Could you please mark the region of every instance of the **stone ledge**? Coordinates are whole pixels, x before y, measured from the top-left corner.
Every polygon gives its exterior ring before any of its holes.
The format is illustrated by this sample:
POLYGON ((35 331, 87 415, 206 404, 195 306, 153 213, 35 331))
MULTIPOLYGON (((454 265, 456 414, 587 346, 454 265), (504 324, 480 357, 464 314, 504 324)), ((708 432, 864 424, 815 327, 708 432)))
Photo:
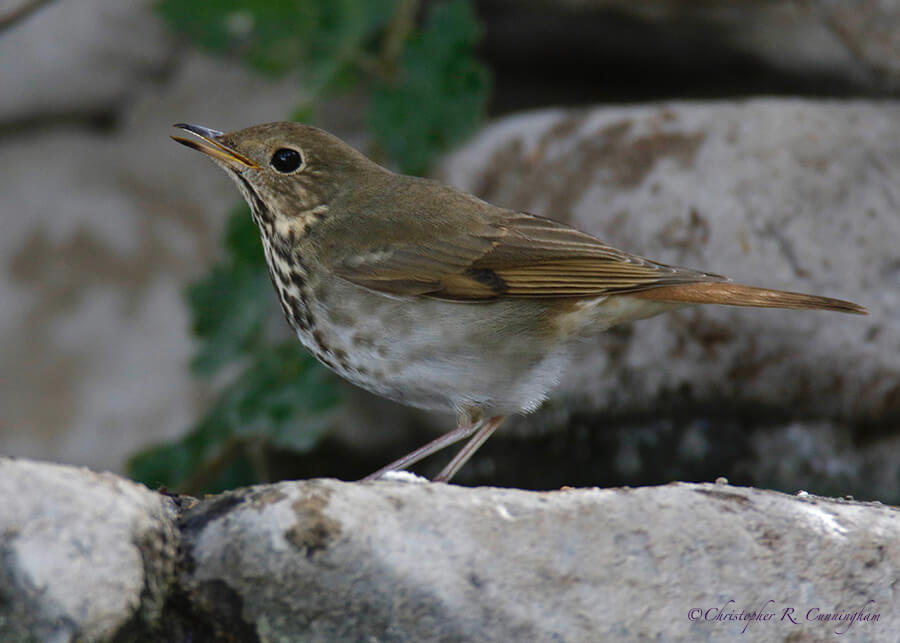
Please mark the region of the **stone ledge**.
POLYGON ((0 460, 0 489, 6 509, 0 515, 0 640, 220 640, 334 640, 449 641, 721 640, 739 636, 745 626, 755 640, 821 640, 840 630, 842 641, 893 641, 897 630, 896 583, 900 569, 900 512, 890 506, 713 484, 673 483, 662 487, 566 490, 542 492, 392 482, 348 483, 327 479, 260 485, 200 500, 167 497, 115 476, 57 465, 7 459, 0 460), (866 617, 851 624, 807 620, 810 615, 860 612, 866 617), (760 621, 727 620, 754 610, 774 615, 760 621), (726 620, 714 620, 722 607, 726 620))
POLYGON ((135 621, 157 622, 176 579, 178 533, 175 506, 170 500, 140 485, 110 473, 98 473, 85 469, 18 459, 0 458, 0 641, 107 641, 135 621))

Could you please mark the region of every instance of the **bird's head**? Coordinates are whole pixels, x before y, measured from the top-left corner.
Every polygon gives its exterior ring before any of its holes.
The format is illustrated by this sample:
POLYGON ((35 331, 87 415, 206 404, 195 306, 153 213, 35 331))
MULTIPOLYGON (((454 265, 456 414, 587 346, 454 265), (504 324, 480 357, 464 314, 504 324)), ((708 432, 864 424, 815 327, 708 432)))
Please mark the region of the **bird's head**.
POLYGON ((259 222, 286 222, 309 213, 325 211, 336 196, 362 184, 364 176, 385 171, 353 148, 331 134, 312 126, 289 122, 278 122, 253 126, 226 134, 203 126, 182 123, 174 126, 195 135, 196 139, 173 136, 174 140, 208 155, 235 181, 259 222))

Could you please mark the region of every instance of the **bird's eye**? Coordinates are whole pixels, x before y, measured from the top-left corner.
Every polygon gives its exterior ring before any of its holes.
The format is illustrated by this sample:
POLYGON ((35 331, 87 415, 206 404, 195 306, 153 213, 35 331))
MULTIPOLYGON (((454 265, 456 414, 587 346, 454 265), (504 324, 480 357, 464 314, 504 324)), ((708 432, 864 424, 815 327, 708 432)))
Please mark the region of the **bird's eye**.
POLYGON ((302 163, 302 158, 299 152, 290 148, 280 148, 274 152, 270 162, 271 166, 280 173, 290 173, 298 169, 302 163))

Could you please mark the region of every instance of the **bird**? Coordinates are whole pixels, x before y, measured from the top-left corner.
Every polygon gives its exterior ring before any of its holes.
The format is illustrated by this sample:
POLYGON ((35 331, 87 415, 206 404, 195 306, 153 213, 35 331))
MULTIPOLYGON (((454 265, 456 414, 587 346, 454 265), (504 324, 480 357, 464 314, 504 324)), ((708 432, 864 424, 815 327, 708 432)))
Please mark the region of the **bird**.
POLYGON ((269 273, 286 318, 301 342, 322 364, 360 388, 412 407, 456 414, 457 427, 364 478, 368 481, 405 468, 455 443, 468 440, 432 482, 448 482, 509 415, 535 412, 565 372, 581 340, 620 324, 699 304, 834 311, 867 314, 862 306, 838 299, 738 284, 718 274, 664 264, 612 247, 597 238, 553 219, 501 207, 433 180, 396 173, 376 163, 334 135, 310 125, 276 121, 227 133, 185 122, 173 125, 194 137, 172 136, 175 141, 206 154, 229 175, 246 201, 259 231, 269 273))

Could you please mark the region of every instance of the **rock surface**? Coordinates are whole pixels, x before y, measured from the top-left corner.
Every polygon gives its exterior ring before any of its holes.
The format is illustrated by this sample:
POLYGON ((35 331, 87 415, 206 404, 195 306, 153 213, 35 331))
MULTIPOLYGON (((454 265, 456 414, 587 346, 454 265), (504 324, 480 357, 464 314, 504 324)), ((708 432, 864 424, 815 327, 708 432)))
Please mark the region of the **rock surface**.
POLYGON ((114 475, 31 461, 0 458, 0 641, 106 641, 138 623, 157 623, 175 581, 178 535, 172 502, 142 486, 114 475))
POLYGON ((717 641, 729 639, 810 641, 829 639, 875 642, 897 640, 896 580, 900 571, 900 514, 896 508, 804 495, 796 496, 719 484, 678 484, 640 489, 570 489, 544 493, 397 482, 347 483, 322 479, 253 487, 199 501, 175 518, 176 499, 160 496, 111 475, 25 461, 0 460, 0 492, 15 509, 0 514, 0 636, 3 640, 382 641, 565 641, 628 640, 717 641), (816 620, 817 615, 857 613, 854 623, 816 620))

